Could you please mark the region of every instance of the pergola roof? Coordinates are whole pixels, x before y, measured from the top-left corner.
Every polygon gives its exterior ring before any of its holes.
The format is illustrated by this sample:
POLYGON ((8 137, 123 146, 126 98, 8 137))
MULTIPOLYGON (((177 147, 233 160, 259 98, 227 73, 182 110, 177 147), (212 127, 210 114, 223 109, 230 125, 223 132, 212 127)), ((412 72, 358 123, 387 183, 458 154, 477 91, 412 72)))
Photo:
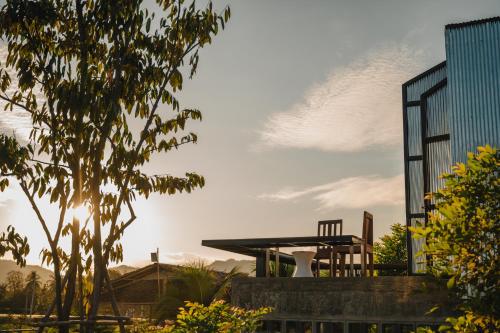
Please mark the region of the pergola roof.
MULTIPOLYGON (((352 245, 361 244, 361 238, 351 235, 342 235, 340 236, 316 236, 294 237, 262 238, 236 239, 203 240, 201 245, 209 247, 253 257, 260 257, 265 255, 265 250, 274 248, 295 247, 322 246, 345 245, 352 245)), ((294 264, 293 256, 280 252, 279 256, 281 262, 294 264)), ((274 258, 275 254, 273 250, 270 255, 274 258)))

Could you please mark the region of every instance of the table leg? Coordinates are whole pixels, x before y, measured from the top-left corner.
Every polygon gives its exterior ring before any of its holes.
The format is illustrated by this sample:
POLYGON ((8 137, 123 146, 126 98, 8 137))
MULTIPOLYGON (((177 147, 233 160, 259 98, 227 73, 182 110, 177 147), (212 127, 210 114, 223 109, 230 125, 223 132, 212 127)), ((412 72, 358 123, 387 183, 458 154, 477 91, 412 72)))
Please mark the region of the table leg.
POLYGON ((331 275, 332 277, 336 277, 337 275, 337 259, 338 255, 337 250, 332 250, 332 254, 333 262, 331 267, 332 272, 331 275))
POLYGON ((349 254, 350 272, 350 276, 353 277, 354 275, 354 248, 353 246, 349 246, 349 254))
POLYGON ((320 269, 321 263, 319 257, 316 260, 316 270, 315 268, 316 277, 319 277, 320 275, 320 269))
POLYGON ((368 256, 369 262, 369 266, 370 276, 373 277, 374 275, 374 260, 373 253, 369 253, 368 256))
POLYGON ((365 244, 362 243, 361 246, 361 269, 362 271, 361 274, 364 278, 365 277, 367 276, 366 263, 366 248, 365 244))
POLYGON ((346 276, 346 272, 345 265, 346 257, 345 253, 341 253, 340 262, 340 274, 338 274, 342 277, 344 277, 346 276))

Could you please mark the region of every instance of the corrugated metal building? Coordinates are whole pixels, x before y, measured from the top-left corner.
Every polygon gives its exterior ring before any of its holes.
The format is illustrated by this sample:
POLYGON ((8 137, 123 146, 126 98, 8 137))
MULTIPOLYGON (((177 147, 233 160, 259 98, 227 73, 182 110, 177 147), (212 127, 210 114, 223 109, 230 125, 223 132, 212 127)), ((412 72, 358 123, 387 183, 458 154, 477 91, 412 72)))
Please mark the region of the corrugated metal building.
MULTIPOLYGON (((482 145, 500 146, 500 17, 457 24, 447 25, 445 29, 446 53, 446 61, 432 68, 403 84, 403 107, 406 213, 407 225, 412 226, 426 221, 427 212, 433 207, 433 203, 424 201, 424 193, 433 192, 440 188, 443 184, 439 177, 442 173, 450 171, 451 164, 465 161, 467 152, 475 151, 476 147, 482 145)), ((409 273, 416 273, 425 271, 425 258, 417 255, 421 248, 424 240, 415 240, 408 235, 409 273)))

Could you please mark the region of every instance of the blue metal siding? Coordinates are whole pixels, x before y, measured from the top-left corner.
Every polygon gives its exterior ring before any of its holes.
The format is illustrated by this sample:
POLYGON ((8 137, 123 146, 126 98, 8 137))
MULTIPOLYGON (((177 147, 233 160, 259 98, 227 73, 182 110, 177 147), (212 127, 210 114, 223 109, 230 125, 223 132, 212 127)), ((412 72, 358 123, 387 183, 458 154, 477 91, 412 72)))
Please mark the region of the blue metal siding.
MULTIPOLYGON (((451 156, 450 141, 448 140, 435 142, 426 145, 427 169, 425 170, 429 178, 429 187, 428 192, 432 193, 444 187, 444 180, 440 176, 444 173, 451 173, 451 156)), ((436 202, 432 201, 431 203, 433 204, 436 202)))
POLYGON ((419 101, 421 94, 428 90, 441 80, 445 79, 447 74, 446 65, 441 67, 418 80, 412 83, 407 86, 407 101, 419 101))
MULTIPOLYGON (((446 81, 442 81, 421 97, 422 111, 422 118, 425 125, 422 136, 423 156, 424 179, 427 183, 424 186, 424 192, 429 193, 436 192, 444 186, 444 181, 439 177, 444 173, 449 173, 451 170, 451 154, 450 141, 442 136, 449 134, 448 119, 447 93, 448 89, 446 81), (428 141, 428 138, 440 136, 439 140, 428 141)), ((429 204, 435 204, 432 200, 429 204)))
MULTIPOLYGON (((424 189, 423 164, 421 159, 422 155, 422 139, 421 106, 411 106, 405 105, 409 102, 420 102, 421 95, 446 77, 446 63, 441 63, 403 85, 403 94, 404 98, 403 103, 405 142, 405 184, 407 223, 408 226, 412 226, 416 220, 411 216, 414 214, 424 214, 424 189)), ((408 239, 409 263, 409 268, 412 273, 421 272, 425 267, 425 258, 416 255, 422 248, 423 240, 416 240, 410 235, 408 239)))
POLYGON ((446 134, 449 134, 448 122, 447 101, 447 86, 445 86, 426 98, 426 115, 427 119, 426 128, 426 136, 429 137, 446 134))
POLYGON ((422 154, 421 139, 421 122, 420 107, 407 107, 408 131, 408 152, 409 156, 417 156, 422 154))
POLYGON ((466 152, 475 151, 477 146, 488 144, 499 147, 500 143, 500 21, 494 21, 480 24, 448 29, 445 32, 449 92, 448 99, 450 110, 450 130, 452 157, 453 162, 464 162, 466 158, 466 152))
POLYGON ((409 179, 410 195, 409 200, 410 210, 411 214, 422 213, 424 212, 424 195, 423 176, 422 161, 409 161, 409 179))

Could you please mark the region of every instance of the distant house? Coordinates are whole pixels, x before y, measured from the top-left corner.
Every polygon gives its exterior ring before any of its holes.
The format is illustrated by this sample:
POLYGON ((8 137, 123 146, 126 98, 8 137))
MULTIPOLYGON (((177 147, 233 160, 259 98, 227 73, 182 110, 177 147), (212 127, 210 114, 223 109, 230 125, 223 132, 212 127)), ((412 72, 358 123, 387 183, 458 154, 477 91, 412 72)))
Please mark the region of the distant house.
MULTIPOLYGON (((164 293, 169 283, 176 279, 176 274, 181 267, 167 264, 159 264, 155 263, 123 275, 116 279, 112 280, 112 285, 121 315, 126 315, 132 317, 140 317, 142 318, 151 317, 155 306, 158 303, 159 295, 164 293)), ((103 295, 102 303, 100 311, 104 313, 113 314, 109 292, 105 291, 103 295)))

